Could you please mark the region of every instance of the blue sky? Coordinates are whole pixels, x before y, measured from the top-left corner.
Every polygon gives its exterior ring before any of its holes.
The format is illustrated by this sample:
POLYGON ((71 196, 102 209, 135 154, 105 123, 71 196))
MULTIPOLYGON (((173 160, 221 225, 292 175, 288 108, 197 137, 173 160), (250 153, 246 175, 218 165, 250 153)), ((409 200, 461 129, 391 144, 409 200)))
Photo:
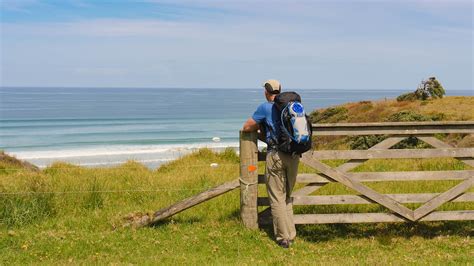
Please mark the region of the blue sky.
POLYGON ((435 75, 448 90, 473 90, 473 1, 374 1, 277 1, 249 0, 241 1, 183 0, 115 1, 109 0, 81 1, 1 0, 1 86, 128 87, 176 87, 247 88, 258 87, 266 78, 280 79, 284 87, 294 88, 415 89, 421 79, 435 75))

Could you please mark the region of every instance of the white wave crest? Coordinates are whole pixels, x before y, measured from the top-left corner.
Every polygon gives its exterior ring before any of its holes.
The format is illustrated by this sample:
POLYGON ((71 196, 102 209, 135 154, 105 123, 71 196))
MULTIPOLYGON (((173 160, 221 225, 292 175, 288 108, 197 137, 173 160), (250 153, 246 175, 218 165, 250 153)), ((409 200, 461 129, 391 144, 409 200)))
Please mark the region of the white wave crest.
POLYGON ((202 148, 217 149, 217 150, 229 147, 234 148, 238 147, 238 143, 228 142, 230 143, 209 143, 187 144, 150 145, 131 145, 92 147, 85 147, 74 149, 50 150, 24 151, 8 152, 21 160, 54 159, 81 158, 107 156, 122 156, 126 157, 130 155, 163 154, 161 155, 169 154, 170 156, 162 156, 166 159, 173 159, 177 156, 172 156, 174 154, 185 153, 202 148))

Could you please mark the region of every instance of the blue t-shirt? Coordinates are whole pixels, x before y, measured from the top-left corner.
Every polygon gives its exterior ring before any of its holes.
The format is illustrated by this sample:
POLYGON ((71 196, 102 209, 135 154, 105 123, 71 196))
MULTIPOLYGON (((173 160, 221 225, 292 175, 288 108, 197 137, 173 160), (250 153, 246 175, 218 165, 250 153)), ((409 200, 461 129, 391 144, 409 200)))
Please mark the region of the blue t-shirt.
MULTIPOLYGON (((278 109, 276 107, 272 102, 266 102, 259 105, 257 109, 252 116, 252 119, 256 121, 259 124, 264 126, 266 131, 266 142, 267 144, 271 143, 272 139, 276 141, 278 136, 276 135, 280 128, 280 120, 281 120, 278 109)), ((270 144, 268 148, 271 149, 270 144)))

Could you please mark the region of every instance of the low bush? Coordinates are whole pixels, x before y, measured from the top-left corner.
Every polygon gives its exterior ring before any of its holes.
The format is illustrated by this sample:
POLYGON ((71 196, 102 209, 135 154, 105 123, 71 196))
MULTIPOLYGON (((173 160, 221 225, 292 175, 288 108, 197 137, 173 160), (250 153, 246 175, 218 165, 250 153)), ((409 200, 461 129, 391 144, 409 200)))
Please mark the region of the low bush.
POLYGON ((322 111, 314 111, 310 116, 312 123, 333 123, 340 122, 348 118, 348 109, 342 106, 337 106, 339 107, 330 107, 322 111))

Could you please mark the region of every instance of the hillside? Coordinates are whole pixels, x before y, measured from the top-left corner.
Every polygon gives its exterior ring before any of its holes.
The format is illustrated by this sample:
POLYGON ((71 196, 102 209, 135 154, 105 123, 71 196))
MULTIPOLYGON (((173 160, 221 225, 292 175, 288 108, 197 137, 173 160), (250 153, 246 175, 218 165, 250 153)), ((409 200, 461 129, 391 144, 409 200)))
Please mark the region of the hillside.
POLYGON ((7 154, 3 151, 0 150, 0 170, 4 170, 10 168, 20 168, 36 172, 40 171, 38 167, 28 162, 20 160, 14 157, 7 154))
MULTIPOLYGON (((165 264, 393 264, 425 263, 430 264, 474 264, 472 249, 474 242, 472 235, 473 222, 432 222, 397 224, 365 224, 305 225, 297 227, 297 243, 289 250, 279 249, 273 241, 271 227, 255 231, 244 229, 239 218, 239 191, 236 190, 174 216, 154 227, 138 229, 126 226, 135 215, 152 212, 221 183, 235 179, 239 174, 239 158, 232 149, 217 153, 204 149, 152 170, 134 161, 110 168, 86 168, 60 162, 38 171, 11 157, 0 157, 0 264, 138 264, 158 262, 165 264), (210 163, 219 163, 217 168, 210 167, 210 163)), ((330 108, 317 112, 325 115, 323 122, 375 121, 376 116, 381 121, 401 111, 414 110, 424 116, 441 116, 445 119, 472 119, 473 97, 450 97, 426 103, 397 103, 392 101, 349 103, 341 106, 347 109, 345 117, 336 119, 337 114, 329 115, 330 108), (446 106, 459 107, 440 115, 446 106)), ((406 171, 472 169, 454 159, 435 158, 424 160, 371 160, 359 166, 355 171, 406 171)), ((368 186, 383 193, 434 193, 444 191, 457 184, 456 180, 433 182, 420 181, 372 183, 368 186)), ((373 212, 387 211, 375 204, 362 205, 316 206, 297 206, 295 213, 373 212)), ((319 190, 317 194, 326 195, 355 193, 337 184, 330 184, 319 190)), ((445 203, 439 210, 474 209, 473 203, 445 203)), ((299 170, 304 173, 312 170, 302 165, 299 170)), ((259 195, 265 196, 265 188, 261 185, 259 195)), ((263 164, 259 164, 259 172, 263 174, 263 164)), ((342 162, 327 162, 334 166, 342 162)))
MULTIPOLYGON (((351 123, 362 122, 398 122, 421 121, 470 121, 474 120, 474 97, 462 96, 453 96, 440 99, 435 99, 423 101, 407 101, 399 102, 394 99, 390 99, 375 101, 363 101, 345 104, 316 110, 311 113, 310 117, 313 123, 330 123, 347 122, 351 123)), ((315 149, 366 149, 374 145, 382 140, 383 136, 336 137, 329 136, 327 137, 319 137, 314 139, 315 149)), ((468 135, 452 134, 438 136, 448 143, 458 147, 474 147, 474 135, 468 135)), ((428 147, 414 138, 411 138, 400 143, 396 148, 411 148, 418 147, 428 147)))
POLYGON ((463 121, 474 120, 474 97, 464 96, 451 96, 439 99, 435 99, 423 101, 407 101, 399 102, 394 99, 390 99, 375 101, 363 101, 345 104, 316 110, 310 114, 311 118, 314 123, 358 122, 380 122, 389 121, 393 122, 400 121, 463 121))

